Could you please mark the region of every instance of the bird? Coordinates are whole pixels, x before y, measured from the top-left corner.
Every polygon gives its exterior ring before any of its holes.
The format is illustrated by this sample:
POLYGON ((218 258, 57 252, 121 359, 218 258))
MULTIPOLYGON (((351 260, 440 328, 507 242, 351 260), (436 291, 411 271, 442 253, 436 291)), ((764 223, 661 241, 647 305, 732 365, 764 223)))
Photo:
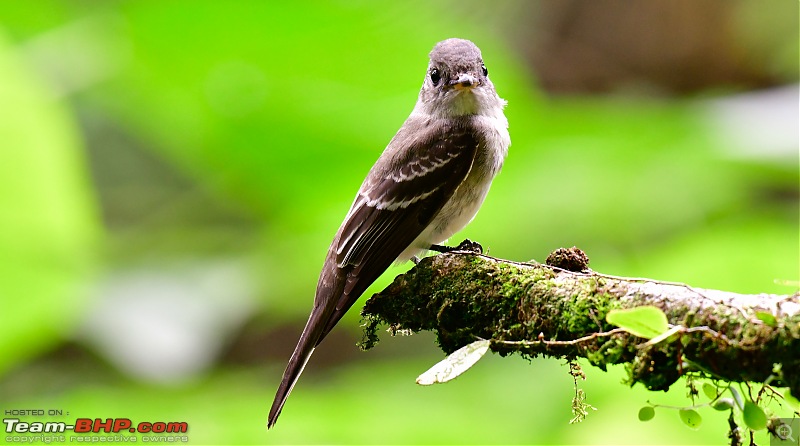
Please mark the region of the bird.
POLYGON ((470 40, 452 38, 436 43, 429 55, 429 62, 415 107, 369 171, 330 246, 319 277, 311 313, 287 365, 269 413, 267 429, 274 427, 287 399, 313 352, 365 290, 394 262, 403 263, 438 247, 472 220, 484 201, 493 179, 502 167, 511 142, 504 110, 507 102, 499 97, 489 77, 480 49, 470 40))

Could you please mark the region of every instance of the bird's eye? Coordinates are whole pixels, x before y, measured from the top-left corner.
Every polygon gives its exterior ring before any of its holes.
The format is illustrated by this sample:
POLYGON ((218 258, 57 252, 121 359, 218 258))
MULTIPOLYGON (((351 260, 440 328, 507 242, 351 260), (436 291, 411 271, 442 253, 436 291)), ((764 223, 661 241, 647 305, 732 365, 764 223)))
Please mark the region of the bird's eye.
POLYGON ((434 84, 438 84, 441 78, 441 74, 437 68, 432 68, 430 71, 430 78, 433 83, 434 84))
POLYGON ((485 65, 482 64, 481 67, 482 72, 484 76, 487 76, 488 74, 488 70, 485 65))

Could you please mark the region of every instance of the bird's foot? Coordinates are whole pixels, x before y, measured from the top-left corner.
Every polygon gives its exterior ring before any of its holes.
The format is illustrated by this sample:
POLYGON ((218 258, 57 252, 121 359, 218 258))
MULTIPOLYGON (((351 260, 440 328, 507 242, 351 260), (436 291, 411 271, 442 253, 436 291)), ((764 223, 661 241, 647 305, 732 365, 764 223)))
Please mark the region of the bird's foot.
POLYGON ((461 251, 470 252, 478 254, 483 254, 483 249, 481 245, 477 242, 472 241, 467 238, 458 245, 454 247, 441 245, 431 245, 430 250, 435 251, 441 253, 447 253, 457 251, 461 251))

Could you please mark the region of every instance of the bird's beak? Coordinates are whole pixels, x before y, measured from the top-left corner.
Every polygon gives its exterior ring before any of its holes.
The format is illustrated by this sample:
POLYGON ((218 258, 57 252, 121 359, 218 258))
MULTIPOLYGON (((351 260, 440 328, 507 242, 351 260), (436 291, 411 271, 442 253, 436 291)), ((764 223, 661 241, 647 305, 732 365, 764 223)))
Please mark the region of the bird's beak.
POLYGON ((453 79, 449 81, 449 85, 459 91, 466 90, 470 90, 479 85, 479 80, 471 74, 465 73, 460 73, 457 79, 453 79))

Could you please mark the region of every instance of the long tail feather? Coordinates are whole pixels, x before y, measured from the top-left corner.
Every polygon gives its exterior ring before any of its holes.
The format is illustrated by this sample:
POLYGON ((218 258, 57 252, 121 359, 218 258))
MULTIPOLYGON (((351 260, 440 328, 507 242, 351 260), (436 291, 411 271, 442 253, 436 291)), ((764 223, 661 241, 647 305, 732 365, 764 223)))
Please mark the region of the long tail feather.
POLYGON ((346 272, 336 266, 333 252, 329 252, 318 283, 313 309, 286 368, 269 413, 267 427, 271 428, 275 424, 288 397, 314 350, 330 330, 327 328, 341 296, 346 282, 346 272))
POLYGON ((295 349, 284 372, 283 377, 270 410, 269 414, 267 427, 270 428, 275 424, 287 399, 313 352, 315 347, 321 339, 321 335, 326 325, 323 319, 328 317, 325 311, 316 311, 311 314, 295 349))

